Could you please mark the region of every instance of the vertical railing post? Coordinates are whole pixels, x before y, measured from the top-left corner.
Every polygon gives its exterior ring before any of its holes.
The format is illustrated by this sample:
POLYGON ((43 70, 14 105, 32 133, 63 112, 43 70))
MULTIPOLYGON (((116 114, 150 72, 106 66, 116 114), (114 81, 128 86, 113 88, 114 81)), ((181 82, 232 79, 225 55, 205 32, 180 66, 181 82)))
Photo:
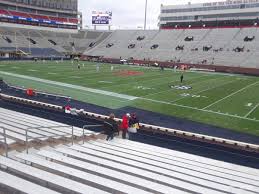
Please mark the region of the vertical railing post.
POLYGON ((74 127, 72 125, 72 145, 74 145, 74 127))
POLYGON ((26 135, 25 133, 26 137, 26 152, 28 155, 28 130, 26 129, 25 131, 26 135))
POLYGON ((4 139, 5 149, 5 154, 7 158, 8 156, 8 147, 6 135, 6 130, 3 126, 4 139))
POLYGON ((83 126, 83 144, 85 144, 85 126, 83 126))

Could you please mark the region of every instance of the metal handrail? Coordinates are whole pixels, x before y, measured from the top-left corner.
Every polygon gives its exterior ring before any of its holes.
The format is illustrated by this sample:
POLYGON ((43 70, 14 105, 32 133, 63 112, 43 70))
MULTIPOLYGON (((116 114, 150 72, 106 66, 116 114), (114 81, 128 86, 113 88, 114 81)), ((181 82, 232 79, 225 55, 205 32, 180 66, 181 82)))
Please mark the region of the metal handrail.
POLYGON ((4 142, 0 141, 0 144, 4 144, 5 148, 5 154, 7 158, 8 156, 8 147, 6 133, 6 128, 4 127, 0 127, 1 128, 3 129, 3 138, 0 138, 0 140, 4 140, 4 142))

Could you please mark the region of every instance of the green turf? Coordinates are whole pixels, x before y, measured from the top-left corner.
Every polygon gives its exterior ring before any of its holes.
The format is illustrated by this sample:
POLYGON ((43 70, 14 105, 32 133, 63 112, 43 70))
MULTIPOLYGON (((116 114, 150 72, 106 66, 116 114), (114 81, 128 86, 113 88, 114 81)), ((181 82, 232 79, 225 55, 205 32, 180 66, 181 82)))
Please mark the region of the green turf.
POLYGON ((77 65, 70 62, 62 62, 58 63, 54 62, 0 62, 0 71, 12 73, 16 75, 8 75, 0 74, 9 83, 27 88, 30 87, 43 91, 71 96, 75 99, 114 109, 126 106, 131 106, 165 114, 193 120, 239 131, 255 135, 259 135, 259 78, 250 76, 209 73, 184 72, 184 85, 193 87, 191 90, 178 90, 170 88, 171 85, 179 85, 179 78, 182 72, 175 72, 171 70, 160 71, 159 69, 122 65, 114 65, 114 70, 112 73, 110 64, 101 64, 99 73, 96 70, 96 63, 81 62, 81 70, 77 69, 77 65), (118 76, 117 72, 123 70, 143 73, 142 75, 128 76, 118 76), (117 96, 117 94, 122 94, 137 98, 133 100, 126 97, 117 96), (49 80, 60 82, 61 83, 47 83, 43 80, 49 80), (20 78, 15 74, 30 76, 29 78, 20 78), (33 81, 30 77, 45 79, 33 81), (98 91, 94 91, 88 92, 89 88, 98 89, 98 91), (72 84, 64 87, 63 83, 72 84), (111 95, 106 93, 106 91, 114 93, 111 95), (86 88, 75 88, 81 86, 86 88))

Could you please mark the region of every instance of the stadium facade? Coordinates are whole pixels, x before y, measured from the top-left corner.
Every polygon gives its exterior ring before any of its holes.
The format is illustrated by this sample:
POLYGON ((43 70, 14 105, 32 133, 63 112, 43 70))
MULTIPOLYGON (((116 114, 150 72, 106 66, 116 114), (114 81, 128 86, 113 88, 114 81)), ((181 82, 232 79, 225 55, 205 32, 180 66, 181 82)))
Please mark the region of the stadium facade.
POLYGON ((82 28, 82 13, 78 12, 78 0, 62 0, 64 1, 55 0, 0 0, 0 22, 16 24, 31 25, 36 26, 56 28, 74 29, 78 29, 82 28))
POLYGON ((185 5, 161 5, 161 10, 159 18, 159 24, 158 24, 161 29, 179 28, 212 27, 235 27, 252 26, 258 24, 259 8, 259 0, 238 0, 234 1, 228 0, 227 1, 193 4, 189 3, 185 5))

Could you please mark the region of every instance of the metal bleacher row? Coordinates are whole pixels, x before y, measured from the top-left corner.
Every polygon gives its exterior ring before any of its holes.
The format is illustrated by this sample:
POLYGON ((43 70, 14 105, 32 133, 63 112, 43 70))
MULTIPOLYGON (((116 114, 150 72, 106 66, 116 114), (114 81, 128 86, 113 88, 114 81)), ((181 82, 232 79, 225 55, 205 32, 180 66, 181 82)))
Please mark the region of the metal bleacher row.
MULTIPOLYGON (((28 142, 36 140, 43 141, 50 139, 60 139, 66 137, 68 138, 72 136, 72 126, 68 126, 60 123, 48 120, 33 116, 8 110, 6 109, 0 108, 0 138, 3 143, 3 128, 5 128, 6 136, 7 136, 6 140, 8 145, 11 145, 17 143, 22 143, 26 142, 26 132, 27 130, 28 139, 27 137, 28 142)), ((79 137, 83 136, 83 130, 77 127, 73 127, 73 134, 75 137, 79 137)), ((96 134, 90 131, 85 130, 85 134, 87 135, 96 134)))
POLYGON ((0 189, 3 185, 11 191, 18 191, 26 193, 122 193, 232 193, 258 193, 259 189, 259 170, 227 163, 189 154, 132 141, 115 138, 113 141, 93 140, 75 145, 61 145, 54 147, 46 147, 39 150, 31 149, 29 154, 21 152, 15 152, 8 158, 0 156, 0 174, 9 178, 8 180, 0 178, 0 189), (26 188, 21 185, 29 185, 26 188))
POLYGON ((116 30, 106 39, 100 44, 94 48, 89 50, 84 53, 85 55, 102 56, 109 58, 133 58, 137 60, 169 61, 171 61, 194 64, 200 64, 206 60, 206 64, 232 66, 239 67, 258 68, 258 56, 259 51, 258 42, 259 38, 258 33, 259 28, 255 26, 250 28, 235 28, 195 29, 154 30, 116 30), (236 52, 232 50, 238 47, 244 47, 244 52, 236 52), (244 37, 255 37, 252 41, 245 42, 244 37), (209 51, 203 51, 203 47, 207 46, 213 46, 209 51), (193 41, 185 41, 185 37, 193 37, 193 41), (176 50, 176 46, 184 46, 184 50, 176 50), (159 45, 157 49, 150 49, 153 44, 159 45), (146 37, 140 41, 136 39, 140 36, 146 37), (135 48, 127 48, 131 44, 135 44, 135 48), (111 47, 107 48, 107 44, 114 44, 111 47))
POLYGON ((82 53, 90 48, 90 44, 93 43, 96 45, 110 35, 111 32, 99 31, 96 32, 92 31, 77 31, 73 32, 69 31, 68 32, 55 30, 31 29, 3 26, 1 26, 0 31, 0 52, 5 50, 12 51, 20 50, 23 52, 35 57, 64 57, 66 53, 82 53), (33 39, 34 43, 31 42, 27 39, 33 39), (7 37, 10 41, 6 41, 7 37))
POLYGON ((140 60, 170 61, 194 64, 201 64, 205 60, 207 65, 220 65, 238 67, 259 68, 258 61, 259 52, 258 41, 258 27, 242 28, 188 29, 160 30, 130 30, 98 31, 88 30, 69 32, 55 30, 31 29, 12 27, 7 26, 1 26, 0 33, 0 51, 4 51, 13 49, 13 51, 20 50, 33 56, 44 57, 63 57, 68 53, 82 53, 87 56, 98 56, 108 58, 132 58, 140 60), (241 52, 235 52, 234 49, 238 47, 245 49, 241 52), (245 37, 254 37, 253 41, 244 41, 245 37), (213 47, 207 51, 202 51, 207 45, 213 47), (193 41, 185 41, 185 37, 193 37, 193 41), (176 46, 184 46, 184 50, 176 50, 176 46), (155 49, 150 48, 155 44, 159 46, 155 49), (36 44, 30 43, 29 38, 36 42, 36 44), (134 48, 127 48, 133 43, 134 48), (138 37, 145 37, 141 40, 137 40, 138 37), (6 37, 12 41, 6 41, 6 37), (106 47, 110 44, 113 46, 106 47))

